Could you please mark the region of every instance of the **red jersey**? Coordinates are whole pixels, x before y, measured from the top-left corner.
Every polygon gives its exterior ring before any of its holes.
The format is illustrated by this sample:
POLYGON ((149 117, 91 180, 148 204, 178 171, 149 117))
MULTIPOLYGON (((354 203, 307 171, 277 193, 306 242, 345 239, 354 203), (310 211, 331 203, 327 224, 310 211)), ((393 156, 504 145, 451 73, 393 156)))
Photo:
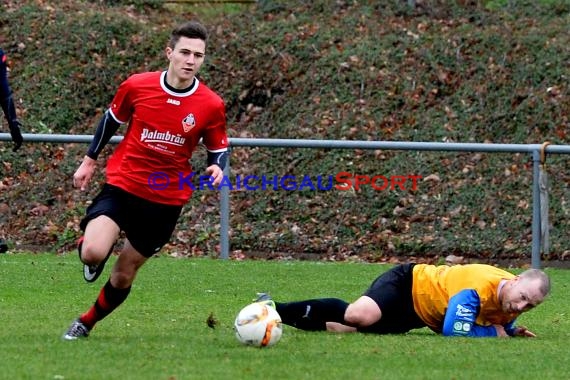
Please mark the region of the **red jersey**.
POLYGON ((121 84, 111 104, 110 113, 118 123, 130 122, 122 140, 107 163, 107 182, 137 196, 154 202, 172 205, 184 205, 192 196, 192 187, 187 179, 192 177, 192 169, 189 161, 195 148, 201 139, 209 152, 222 152, 227 150, 226 119, 224 102, 221 98, 196 78, 192 86, 184 92, 178 92, 166 86, 166 71, 162 72, 150 72, 132 75, 121 84), (161 180, 160 187, 153 182, 158 176, 161 180))

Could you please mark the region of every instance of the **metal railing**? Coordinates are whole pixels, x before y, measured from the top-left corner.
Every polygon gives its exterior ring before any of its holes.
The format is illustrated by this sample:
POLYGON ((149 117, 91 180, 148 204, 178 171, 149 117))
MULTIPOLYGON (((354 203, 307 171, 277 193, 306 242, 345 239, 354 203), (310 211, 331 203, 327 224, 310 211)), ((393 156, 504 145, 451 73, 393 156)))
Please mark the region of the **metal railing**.
MULTIPOLYGON (((532 268, 541 268, 541 256, 540 252, 541 242, 541 224, 539 174, 542 154, 570 154, 570 146, 564 145, 520 144, 463 143, 414 142, 400 141, 362 141, 332 140, 280 139, 229 138, 230 147, 293 148, 316 149, 353 149, 386 150, 458 152, 505 153, 524 153, 532 155, 533 167, 532 196, 532 243, 531 264, 532 268)), ((230 244, 229 238, 230 190, 228 186, 222 186, 221 190, 220 211, 220 258, 225 259, 229 258, 230 244)), ((63 143, 90 143, 93 135, 23 134, 25 143, 34 142, 63 143)), ((0 133, 0 141, 11 141, 10 135, 6 133, 0 133)), ((230 159, 223 173, 229 177, 231 169, 230 159)), ((111 139, 110 143, 116 144, 122 140, 122 136, 116 136, 111 139)))

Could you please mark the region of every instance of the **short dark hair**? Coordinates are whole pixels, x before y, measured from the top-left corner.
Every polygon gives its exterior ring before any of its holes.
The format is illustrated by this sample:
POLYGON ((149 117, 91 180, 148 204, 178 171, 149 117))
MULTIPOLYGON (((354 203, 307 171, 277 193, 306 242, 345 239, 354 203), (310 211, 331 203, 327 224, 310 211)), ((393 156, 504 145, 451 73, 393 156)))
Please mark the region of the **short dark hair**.
POLYGON ((518 276, 522 279, 529 280, 539 280, 540 282, 539 286, 539 290, 543 296, 547 296, 550 292, 551 288, 550 280, 547 274, 540 270, 532 268, 524 271, 518 276))
POLYGON ((189 21, 182 24, 177 27, 172 31, 168 45, 169 47, 174 48, 177 43, 181 37, 196 39, 200 39, 207 43, 208 34, 207 29, 200 23, 196 21, 189 21))

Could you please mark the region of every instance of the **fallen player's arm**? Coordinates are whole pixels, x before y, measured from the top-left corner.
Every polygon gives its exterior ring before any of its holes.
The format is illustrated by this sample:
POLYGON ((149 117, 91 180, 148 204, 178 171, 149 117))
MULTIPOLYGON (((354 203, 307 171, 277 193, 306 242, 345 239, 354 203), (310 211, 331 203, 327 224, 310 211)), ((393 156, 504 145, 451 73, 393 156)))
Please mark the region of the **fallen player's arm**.
POLYGON ((536 334, 529 330, 524 326, 514 326, 514 320, 512 323, 506 326, 505 325, 505 330, 509 336, 514 337, 536 337, 536 334))
POLYGON ((499 328, 493 325, 489 326, 483 326, 476 323, 477 316, 480 310, 480 298, 476 291, 472 289, 465 289, 453 296, 449 301, 444 320, 442 332, 443 336, 478 337, 490 337, 507 336, 507 334, 502 326, 499 328))

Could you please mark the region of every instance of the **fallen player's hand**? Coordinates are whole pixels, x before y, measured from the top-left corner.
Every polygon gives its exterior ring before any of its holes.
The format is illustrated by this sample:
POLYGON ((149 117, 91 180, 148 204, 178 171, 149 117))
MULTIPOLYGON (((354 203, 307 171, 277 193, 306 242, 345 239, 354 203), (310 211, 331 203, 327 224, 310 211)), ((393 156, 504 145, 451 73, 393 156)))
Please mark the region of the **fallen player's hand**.
POLYGON ((536 337, 536 334, 529 330, 525 327, 523 326, 519 326, 514 329, 513 336, 524 337, 536 337))

